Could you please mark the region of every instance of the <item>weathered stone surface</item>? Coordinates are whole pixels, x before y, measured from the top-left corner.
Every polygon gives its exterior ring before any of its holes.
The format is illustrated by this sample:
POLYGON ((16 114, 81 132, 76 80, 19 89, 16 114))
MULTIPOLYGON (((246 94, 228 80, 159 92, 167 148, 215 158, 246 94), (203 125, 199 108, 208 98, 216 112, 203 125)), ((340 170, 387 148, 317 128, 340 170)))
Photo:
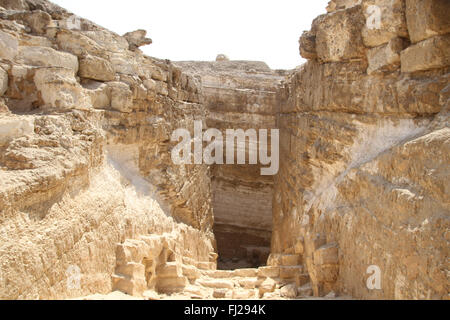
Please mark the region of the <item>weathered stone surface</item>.
MULTIPOLYGON (((5 299, 61 299, 111 291, 114 286, 127 293, 140 295, 151 286, 170 291, 179 289, 191 278, 198 277, 200 268, 215 269, 217 256, 213 255, 212 214, 210 203, 209 172, 206 166, 174 166, 170 160, 170 132, 175 128, 192 125, 192 119, 206 115, 205 108, 198 103, 200 90, 196 81, 181 84, 181 76, 187 77, 167 61, 150 58, 130 51, 127 40, 83 19, 79 29, 67 29, 67 19, 72 16, 63 9, 46 1, 26 0, 35 11, 14 12, 2 11, 0 38, 1 113, 0 181, 0 210, 4 219, 1 224, 0 254, 3 265, 0 277, 0 298, 5 299), (182 259, 190 264, 181 268, 185 276, 159 279, 150 277, 159 265, 182 259), (156 89, 148 90, 142 83, 153 78, 164 80, 166 91, 173 90, 184 94, 168 96, 159 94, 156 89), (69 271, 79 269, 83 276, 81 286, 72 289, 66 285, 69 271), (114 68, 126 72, 113 78, 107 64, 111 60, 114 68), (157 239, 132 240, 147 234, 160 235, 157 239), (77 77, 78 59, 82 60, 81 79, 77 77), (126 245, 116 250, 117 243, 126 245), (13 113, 33 113, 26 116, 13 113), (49 15, 53 20, 47 26, 49 15), (102 83, 89 78, 108 82, 102 83)), ((13 9, 28 10, 25 6, 13 9)))
POLYGON ((270 293, 274 291, 276 287, 276 283, 273 279, 269 278, 263 281, 263 282, 259 287, 259 296, 261 297, 266 293, 270 293))
POLYGON ((147 31, 145 30, 140 29, 132 32, 128 32, 122 36, 128 41, 129 45, 129 49, 133 51, 142 46, 148 45, 152 43, 152 41, 150 38, 146 38, 147 31))
POLYGON ((4 145, 8 142, 16 138, 24 136, 33 134, 34 130, 34 123, 32 118, 28 118, 22 119, 18 117, 10 116, 2 116, 0 119, 0 146, 4 145))
POLYGON ((216 58, 216 61, 229 61, 229 59, 226 55, 222 54, 218 54, 216 58))
POLYGON ((31 32, 35 34, 41 34, 41 35, 45 34, 48 27, 51 26, 52 20, 51 16, 47 13, 43 11, 39 10, 35 10, 31 12, 25 11, 14 12, 6 17, 10 20, 18 21, 29 28, 30 28, 31 32))
POLYGON ((127 84, 120 82, 109 82, 108 86, 111 92, 111 108, 114 110, 127 113, 131 112, 131 108, 133 103, 133 96, 132 92, 127 84))
POLYGON ((9 79, 8 78, 8 73, 2 68, 0 68, 0 96, 4 96, 3 95, 6 91, 8 88, 8 83, 9 79))
POLYGON ((365 23, 362 34, 364 44, 369 47, 377 47, 388 42, 392 39, 397 37, 408 38, 408 33, 405 15, 405 0, 364 0, 362 4, 362 8, 365 18, 365 23))
POLYGON ((8 33, 4 32, 0 30, 0 58, 8 60, 14 60, 17 54, 18 48, 18 40, 14 37, 8 33))
POLYGON ((331 264, 338 264, 339 260, 338 253, 338 245, 335 243, 331 243, 333 244, 328 244, 317 249, 314 253, 314 264, 318 265, 331 264))
POLYGON ((281 265, 284 266, 296 266, 301 264, 301 258, 299 255, 295 254, 283 254, 281 257, 281 265))
MULTIPOLYGON (((438 214, 449 210, 441 193, 445 188, 438 172, 442 171, 442 162, 429 161, 430 154, 445 152, 447 146, 443 139, 448 122, 448 71, 446 34, 437 34, 409 46, 403 1, 362 1, 365 21, 371 14, 365 11, 371 4, 380 7, 383 15, 378 33, 361 28, 365 46, 371 47, 368 52, 368 63, 341 60, 337 62, 325 63, 312 59, 296 70, 287 82, 279 114, 281 165, 279 174, 275 181, 273 210, 274 214, 271 263, 275 264, 272 253, 302 252, 304 268, 308 273, 313 294, 323 296, 330 292, 344 293, 363 298, 445 298, 445 290, 439 281, 445 281, 445 269, 435 269, 443 265, 443 232, 449 223, 438 214), (367 290, 368 267, 377 265, 382 271, 382 290, 367 290), (417 163, 423 163, 432 173, 429 181, 419 172, 422 165, 417 163), (423 114, 427 120, 422 121, 412 120, 418 114, 423 114), (299 236, 304 238, 303 245, 297 245, 299 236), (417 164, 409 171, 413 162, 417 164), (433 262, 428 261, 431 254, 433 262)), ((328 8, 332 15, 351 10, 344 5, 339 8, 334 1, 328 8)), ((315 35, 319 25, 317 21, 310 32, 315 35)), ((443 30, 446 24, 438 21, 439 28, 429 30, 443 30)), ((416 13, 434 20, 433 14, 416 13)))
POLYGON ((93 108, 98 109, 108 109, 111 105, 111 91, 106 83, 99 82, 95 81, 84 81, 83 86, 86 90, 86 94, 90 97, 93 108))
POLYGON ((299 255, 303 255, 304 251, 305 251, 304 244, 304 237, 299 237, 295 243, 294 252, 299 255))
POLYGON ((300 54, 303 58, 308 59, 316 59, 317 57, 316 44, 316 36, 310 32, 308 31, 304 31, 299 41, 300 47, 300 54))
POLYGON ((406 4, 406 17, 409 34, 412 44, 438 35, 442 35, 450 32, 450 18, 449 20, 450 3, 446 0, 405 0, 406 4))
POLYGON ((370 75, 378 71, 389 71, 400 68, 400 53, 406 46, 405 40, 401 38, 392 38, 388 44, 368 50, 368 66, 367 73, 370 75))
POLYGON ((72 70, 76 74, 78 71, 79 65, 77 57, 71 54, 54 50, 54 49, 47 47, 31 46, 29 47, 19 47, 17 59, 24 64, 32 66, 50 67, 54 67, 65 68, 72 70))
POLYGON ((110 63, 106 60, 102 58, 88 55, 88 56, 84 57, 80 59, 79 72, 79 76, 85 78, 101 81, 115 81, 115 73, 113 68, 110 63))
POLYGON ((9 10, 28 10, 29 8, 28 3, 24 0, 1 0, 0 3, 0 7, 2 7, 9 10))
POLYGON ((258 276, 261 277, 275 278, 279 277, 279 267, 269 266, 265 266, 267 267, 262 267, 258 268, 258 276))
POLYGON ((353 6, 361 4, 362 1, 360 0, 331 0, 333 1, 329 1, 327 8, 327 12, 333 12, 337 10, 347 9, 353 7, 353 6))
POLYGON ((63 111, 73 109, 78 109, 85 110, 91 108, 91 101, 85 94, 83 89, 76 80, 73 70, 64 68, 50 67, 48 68, 41 68, 36 71, 34 77, 34 82, 42 100, 43 108, 58 110, 63 111))
POLYGON ((433 37, 413 45, 401 52, 401 68, 402 72, 409 72, 420 71, 438 68, 443 68, 450 65, 450 34, 433 37))
POLYGON ((346 61, 352 59, 363 59, 365 56, 365 48, 362 40, 361 31, 365 22, 364 16, 362 12, 361 6, 356 6, 347 10, 339 11, 333 13, 320 16, 313 21, 312 32, 315 36, 316 50, 318 59, 324 62, 329 62, 346 61))
POLYGON ((93 40, 87 36, 83 34, 76 32, 72 30, 62 30, 58 30, 56 41, 60 49, 64 51, 69 52, 79 57, 82 57, 90 54, 94 56, 104 57, 108 55, 107 51, 103 50, 102 47, 93 40))

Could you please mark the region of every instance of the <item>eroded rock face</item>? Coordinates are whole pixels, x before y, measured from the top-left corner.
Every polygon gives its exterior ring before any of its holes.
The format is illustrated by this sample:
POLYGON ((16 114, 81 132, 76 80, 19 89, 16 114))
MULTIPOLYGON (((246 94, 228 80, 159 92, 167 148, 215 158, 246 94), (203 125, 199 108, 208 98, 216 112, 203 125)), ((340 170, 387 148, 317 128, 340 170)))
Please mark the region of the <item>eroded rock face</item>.
POLYGON ((122 36, 128 41, 130 50, 133 51, 137 49, 142 46, 148 45, 152 43, 152 41, 150 38, 146 38, 147 31, 145 30, 140 29, 132 32, 128 32, 122 36))
POLYGON ((145 56, 137 47, 150 43, 141 29, 122 37, 81 18, 76 25, 73 14, 44 0, 0 0, 0 299, 44 299, 77 297, 114 291, 154 300, 176 292, 190 298, 267 299, 311 296, 398 299, 448 299, 448 263, 450 130, 449 125, 450 99, 448 1, 334 0, 300 40, 300 53, 310 61, 291 72, 271 71, 264 63, 244 61, 188 62, 174 63, 145 56), (202 120, 205 128, 280 129, 280 172, 274 177, 261 176, 259 165, 174 165, 169 154, 175 144, 169 140, 174 129, 185 128, 193 136, 194 120, 202 120), (257 269, 216 270, 219 252, 223 268, 268 264, 257 269), (380 20, 374 18, 379 8, 380 20))
MULTIPOLYGON (((268 256, 272 224, 272 206, 273 176, 261 176, 261 165, 228 165, 212 165, 212 182, 214 217, 214 231, 217 242, 220 261, 229 263, 219 263, 219 267, 230 268, 239 265, 239 260, 244 260, 242 266, 258 266, 264 264, 268 256)), ((226 129, 270 129, 275 128, 275 114, 278 107, 278 92, 280 83, 283 78, 283 73, 270 70, 265 63, 245 61, 229 61, 221 59, 215 62, 176 62, 182 69, 194 75, 201 77, 203 92, 203 102, 209 110, 209 115, 206 122, 208 127, 219 129, 225 138, 226 129)))
POLYGON ((0 299, 42 299, 75 297, 96 293, 109 293, 118 284, 110 279, 115 270, 123 276, 127 272, 135 274, 149 254, 131 266, 118 265, 117 246, 150 235, 168 240, 174 253, 209 269, 216 269, 216 259, 213 234, 209 170, 207 166, 174 166, 170 159, 170 134, 175 127, 191 127, 194 119, 203 117, 208 111, 199 103, 200 89, 198 82, 168 62, 150 58, 137 51, 128 50, 148 42, 140 33, 121 37, 84 19, 77 25, 68 23, 73 15, 46 1, 2 1, 0 15, 0 213, 0 289, 0 299), (79 282, 68 282, 75 269, 79 282))
POLYGON ((272 242, 272 264, 274 254, 301 253, 310 278, 314 294, 323 296, 330 292, 345 293, 357 298, 434 299, 448 298, 446 279, 447 234, 449 227, 448 186, 446 175, 449 154, 448 101, 449 72, 446 23, 441 18, 445 1, 393 1, 363 1, 353 6, 329 7, 329 13, 316 19, 310 32, 304 33, 300 42, 302 55, 309 59, 286 83, 278 125, 281 131, 281 169, 275 180, 274 197, 274 226, 272 242), (354 31, 353 40, 362 37, 367 58, 348 59, 344 49, 336 56, 335 48, 347 48, 349 38, 328 36, 336 41, 332 46, 321 45, 319 29, 328 30, 328 21, 334 20, 333 24, 354 31), (369 5, 378 6, 383 14, 377 29, 347 18, 361 4, 364 15, 369 5), (379 271, 380 287, 370 276, 379 271))

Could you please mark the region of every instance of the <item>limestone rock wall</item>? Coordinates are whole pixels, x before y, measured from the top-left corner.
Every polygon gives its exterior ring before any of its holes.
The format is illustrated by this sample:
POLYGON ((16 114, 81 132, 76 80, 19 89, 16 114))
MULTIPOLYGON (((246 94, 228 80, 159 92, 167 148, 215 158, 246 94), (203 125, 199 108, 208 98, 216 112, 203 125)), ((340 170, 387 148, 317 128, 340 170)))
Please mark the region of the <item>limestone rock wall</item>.
MULTIPOLYGON (((228 165, 212 165, 212 178, 214 221, 214 232, 216 237, 220 261, 243 259, 247 261, 248 266, 258 266, 265 263, 269 250, 272 226, 272 210, 273 176, 261 176, 260 165, 228 165)), ((286 72, 272 70, 263 62, 221 60, 214 62, 176 62, 181 68, 192 75, 200 77, 202 83, 203 101, 209 112, 206 123, 209 128, 216 128, 222 131, 224 138, 226 129, 275 129, 275 115, 279 104, 277 92, 286 72)), ((219 266, 226 267, 226 262, 219 266)))
POLYGON ((272 239, 272 253, 301 252, 316 295, 323 295, 332 290, 358 298, 435 299, 448 298, 449 198, 448 174, 449 170, 449 75, 448 17, 450 6, 449 1, 401 1, 365 0, 355 1, 331 1, 327 13, 314 20, 311 31, 305 32, 300 39, 300 53, 309 60, 289 78, 280 94, 284 102, 277 117, 281 140, 280 173, 275 179, 274 200, 274 227, 272 239), (381 288, 372 290, 365 283, 372 273, 370 266, 376 266, 380 272, 381 288))
POLYGON ((168 61, 157 60, 143 55, 138 46, 150 43, 140 30, 122 37, 43 0, 7 0, 0 2, 0 299, 37 298, 41 299, 74 297, 95 293, 108 293, 112 288, 111 277, 116 269, 116 245, 144 235, 163 235, 171 240, 171 247, 193 261, 215 266, 215 245, 212 227, 210 172, 208 166, 174 166, 170 160, 170 134, 175 127, 192 127, 193 119, 203 119, 207 111, 199 100, 201 88, 197 80, 187 75, 168 61), (80 270, 81 286, 70 286, 68 282, 73 270, 80 270))

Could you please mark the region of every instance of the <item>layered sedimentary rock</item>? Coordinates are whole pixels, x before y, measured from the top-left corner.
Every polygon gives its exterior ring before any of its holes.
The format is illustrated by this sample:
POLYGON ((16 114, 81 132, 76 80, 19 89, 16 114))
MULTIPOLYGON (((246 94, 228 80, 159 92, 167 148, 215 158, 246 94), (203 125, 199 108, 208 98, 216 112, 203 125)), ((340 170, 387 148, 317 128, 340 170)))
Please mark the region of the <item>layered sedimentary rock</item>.
MULTIPOLYGON (((214 217, 214 233, 216 237, 220 262, 241 259, 246 261, 243 266, 257 266, 265 264, 269 252, 272 224, 272 210, 273 176, 261 176, 261 165, 250 165, 248 157, 249 147, 246 147, 246 165, 229 164, 212 166, 212 182, 214 217)), ((256 129, 275 129, 275 114, 279 105, 277 92, 284 77, 285 72, 271 70, 264 62, 238 61, 229 61, 220 54, 216 62, 176 62, 182 69, 191 74, 200 77, 202 82, 203 102, 209 111, 206 123, 208 127, 219 129, 226 137, 226 129, 256 129)), ((226 267, 226 262, 218 266, 226 267)))
POLYGON ((62 298, 109 292, 116 284, 111 278, 116 268, 116 245, 146 235, 161 236, 178 255, 215 269, 214 239, 212 233, 212 211, 210 203, 210 175, 208 166, 174 166, 170 160, 170 151, 173 145, 169 138, 174 127, 192 127, 193 119, 202 119, 207 111, 199 102, 200 87, 195 79, 185 74, 171 63, 144 56, 137 47, 150 42, 141 31, 119 36, 46 1, 0 1, 0 88, 0 294, 1 299, 32 298, 62 298), (73 277, 78 277, 78 285, 73 285, 73 277))
POLYGON ((272 253, 301 252, 315 295, 323 295, 332 290, 358 298, 435 299, 448 298, 448 286, 449 174, 449 75, 448 16, 450 5, 449 1, 349 1, 336 7, 336 0, 328 8, 329 13, 314 19, 311 31, 304 33, 300 40, 300 52, 308 61, 287 80, 282 96, 284 100, 277 122, 280 129, 281 169, 275 181, 272 253))
POLYGON ((152 43, 142 29, 119 36, 44 0, 0 0, 0 299, 68 298, 122 291, 121 297, 129 295, 153 299, 176 293, 191 298, 275 299, 311 296, 399 299, 448 299, 449 213, 450 98, 449 1, 441 0, 332 0, 327 9, 300 38, 300 54, 309 61, 291 72, 273 71, 261 62, 232 61, 220 54, 215 62, 181 62, 177 64, 144 56, 138 47, 152 43), (261 165, 174 165, 170 158, 175 142, 170 140, 173 129, 189 129, 192 138, 195 120, 201 121, 204 129, 280 129, 280 170, 276 176, 261 176, 261 165), (257 269, 215 270, 219 253, 223 268, 263 265, 271 244, 267 265, 257 269))

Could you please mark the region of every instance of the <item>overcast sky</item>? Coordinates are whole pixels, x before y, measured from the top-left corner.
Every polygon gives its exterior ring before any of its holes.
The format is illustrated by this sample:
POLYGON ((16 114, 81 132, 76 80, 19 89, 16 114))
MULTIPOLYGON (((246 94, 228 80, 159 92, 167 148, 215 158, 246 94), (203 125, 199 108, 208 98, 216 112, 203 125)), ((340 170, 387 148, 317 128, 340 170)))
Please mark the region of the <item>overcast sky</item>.
POLYGON ((214 60, 218 53, 226 54, 231 60, 254 60, 265 61, 272 69, 291 69, 305 62, 299 55, 298 40, 303 30, 309 30, 313 19, 320 14, 325 13, 328 0, 201 0, 73 0, 51 0, 55 3, 78 15, 88 19, 121 35, 129 31, 144 29, 148 31, 148 36, 153 39, 153 44, 142 48, 145 53, 151 56, 173 60, 214 60))

